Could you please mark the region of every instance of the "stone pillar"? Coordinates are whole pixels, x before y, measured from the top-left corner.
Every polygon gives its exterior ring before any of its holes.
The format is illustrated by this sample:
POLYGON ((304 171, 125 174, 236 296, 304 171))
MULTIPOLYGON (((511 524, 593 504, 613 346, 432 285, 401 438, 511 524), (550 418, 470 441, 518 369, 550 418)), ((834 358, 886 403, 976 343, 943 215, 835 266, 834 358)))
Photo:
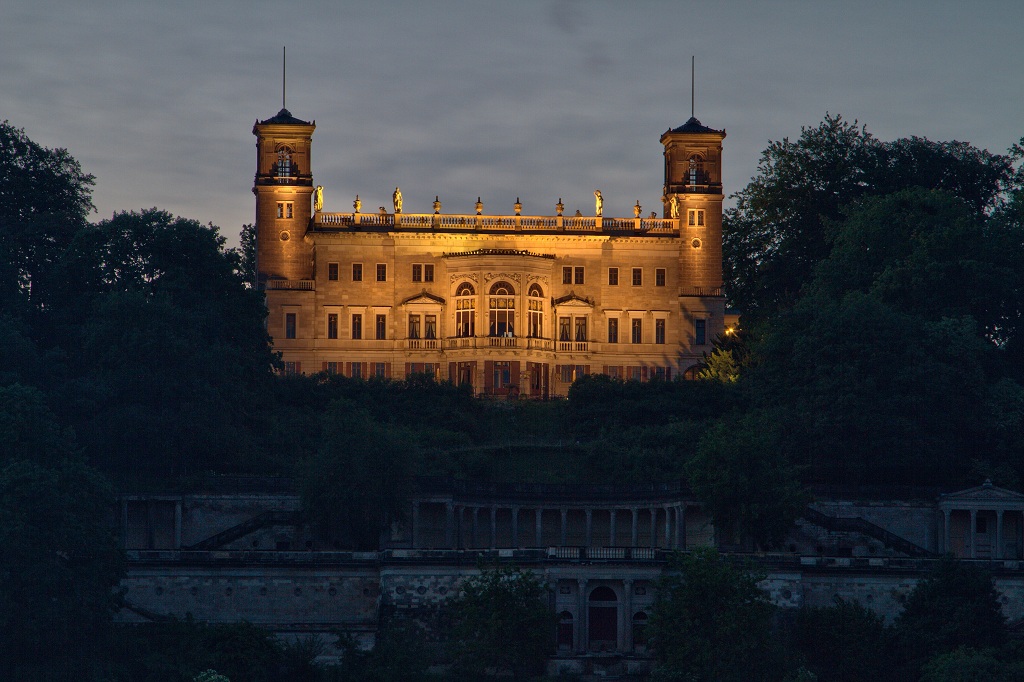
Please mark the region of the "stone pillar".
POLYGON ((419 502, 415 500, 412 504, 411 545, 412 548, 418 548, 418 536, 419 514, 419 502))
POLYGON ((665 508, 664 544, 667 549, 673 546, 671 542, 671 514, 669 510, 671 508, 665 508))
POLYGON ((445 504, 446 510, 445 535, 445 549, 453 549, 455 545, 455 521, 454 506, 453 502, 449 501, 445 504))
POLYGON ((579 610, 578 626, 574 629, 578 639, 576 651, 581 654, 586 652, 588 643, 587 638, 587 623, 589 615, 588 611, 587 590, 587 579, 577 579, 578 587, 578 612, 579 610))
POLYGON ((479 514, 480 508, 475 506, 474 505, 471 515, 471 546, 475 548, 479 547, 479 533, 478 529, 479 525, 479 514))
POLYGON ((680 504, 677 508, 677 548, 681 550, 686 550, 686 508, 685 504, 680 504))
MULTIPOLYGON (((179 500, 174 503, 174 549, 181 549, 181 501, 179 500)), ((999 520, 1001 521, 1002 517, 1000 515, 999 520)))
POLYGON ((623 613, 624 626, 622 640, 622 650, 627 653, 632 652, 634 647, 632 622, 633 616, 632 600, 633 592, 633 579, 625 579, 623 582, 623 607, 621 610, 623 613))
POLYGON ((614 508, 609 511, 609 519, 610 527, 609 534, 610 538, 609 545, 613 547, 616 546, 616 516, 617 512, 614 508))
POLYGON ((951 509, 944 509, 943 512, 944 523, 943 534, 943 542, 942 553, 951 553, 951 534, 950 529, 951 509))
POLYGON ((542 517, 543 513, 543 508, 539 507, 535 509, 535 543, 537 547, 541 547, 543 544, 542 517))
POLYGON ((122 500, 121 517, 121 524, 122 528, 121 541, 121 545, 122 549, 127 549, 128 527, 128 500, 122 500))
POLYGON ((974 559, 976 558, 976 531, 977 509, 971 509, 970 512, 969 546, 969 558, 974 559))
POLYGON ((996 510, 997 519, 996 536, 996 544, 994 556, 995 559, 1003 559, 1003 510, 996 510))
POLYGON ((465 507, 459 504, 456 508, 456 549, 464 549, 465 542, 464 533, 465 522, 464 517, 465 507))
POLYGON ((518 516, 519 512, 519 506, 510 506, 511 522, 511 534, 512 536, 510 546, 513 548, 519 548, 518 516))
POLYGON ((490 549, 496 549, 497 542, 496 533, 496 514, 497 510, 496 506, 490 506, 490 549))
POLYGON ((630 509, 631 513, 631 547, 636 548, 638 545, 638 510, 634 507, 630 509))
POLYGON ((650 508, 650 546, 652 550, 657 548, 657 508, 650 508))
POLYGON ((567 543, 567 508, 561 508, 560 511, 561 518, 560 541, 560 546, 564 547, 567 543))
POLYGON ((592 546, 592 509, 588 508, 585 510, 586 520, 586 525, 585 546, 589 548, 592 546))

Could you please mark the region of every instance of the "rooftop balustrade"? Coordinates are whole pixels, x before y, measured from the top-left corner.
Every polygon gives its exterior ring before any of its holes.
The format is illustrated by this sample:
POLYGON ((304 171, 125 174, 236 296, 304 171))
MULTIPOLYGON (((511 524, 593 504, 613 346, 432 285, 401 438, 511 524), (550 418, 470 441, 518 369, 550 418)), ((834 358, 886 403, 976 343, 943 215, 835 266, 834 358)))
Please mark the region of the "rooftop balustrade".
POLYGON ((326 230, 339 229, 437 230, 444 231, 540 232, 605 233, 666 236, 679 235, 680 220, 656 218, 623 218, 592 216, 544 216, 456 214, 370 213, 331 213, 319 212, 314 215, 314 228, 326 230))

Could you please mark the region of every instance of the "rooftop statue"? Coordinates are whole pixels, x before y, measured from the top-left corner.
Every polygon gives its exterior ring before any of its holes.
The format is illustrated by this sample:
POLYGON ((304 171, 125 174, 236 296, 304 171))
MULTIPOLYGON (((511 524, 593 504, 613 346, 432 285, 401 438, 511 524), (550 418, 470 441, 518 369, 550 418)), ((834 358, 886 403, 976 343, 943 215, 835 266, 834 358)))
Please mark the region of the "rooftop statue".
POLYGON ((401 213, 402 211, 403 200, 401 190, 397 186, 393 194, 393 204, 395 213, 401 213))
POLYGON ((595 215, 599 217, 603 215, 603 206, 604 202, 602 193, 599 189, 594 191, 595 201, 595 215))
POLYGON ((670 217, 673 219, 679 219, 679 203, 678 196, 673 195, 670 202, 670 217))
POLYGON ((314 211, 318 213, 323 210, 323 187, 318 184, 314 191, 314 211))

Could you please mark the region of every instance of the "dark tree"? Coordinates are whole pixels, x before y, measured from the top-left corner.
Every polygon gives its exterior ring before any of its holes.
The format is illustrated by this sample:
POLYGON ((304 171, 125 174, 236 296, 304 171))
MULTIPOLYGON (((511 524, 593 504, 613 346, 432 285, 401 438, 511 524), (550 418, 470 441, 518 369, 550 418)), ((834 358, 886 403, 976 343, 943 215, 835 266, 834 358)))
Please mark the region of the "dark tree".
POLYGON ((820 608, 804 608, 798 613, 795 638, 798 651, 806 660, 808 667, 821 682, 882 682, 893 677, 889 674, 893 666, 891 632, 887 629, 881 616, 855 602, 845 601, 837 597, 833 606, 820 608))

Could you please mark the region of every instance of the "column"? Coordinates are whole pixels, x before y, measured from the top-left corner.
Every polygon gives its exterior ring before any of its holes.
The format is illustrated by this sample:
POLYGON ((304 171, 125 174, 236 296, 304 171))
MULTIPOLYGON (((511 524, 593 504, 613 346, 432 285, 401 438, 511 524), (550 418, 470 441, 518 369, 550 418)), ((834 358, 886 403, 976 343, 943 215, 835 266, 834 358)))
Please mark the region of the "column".
POLYGON ((465 507, 459 504, 456 508, 456 549, 464 549, 465 543, 464 532, 465 524, 464 517, 465 507))
POLYGON ((411 540, 411 547, 415 549, 418 545, 419 506, 419 502, 415 500, 412 504, 412 517, 411 540))
POLYGON ((518 548, 519 546, 518 519, 519 507, 517 506, 510 507, 511 521, 511 534, 512 536, 510 546, 513 548, 518 548))
POLYGON ((652 550, 657 548, 657 508, 650 508, 650 546, 652 550))
POLYGON ((540 548, 543 544, 542 520, 543 508, 539 507, 535 509, 535 545, 540 548))
POLYGON ((951 509, 944 509, 943 512, 944 521, 943 536, 943 542, 942 553, 951 553, 951 545, 950 547, 951 539, 950 527, 951 509))
POLYGON ((560 540, 560 546, 564 547, 567 543, 567 508, 560 508, 561 519, 560 540))
POLYGON ((671 515, 669 512, 669 508, 665 508, 665 515, 664 538, 664 545, 667 549, 672 547, 671 538, 671 515))
POLYGON ((680 504, 677 508, 677 548, 684 551, 686 548, 686 521, 685 516, 686 512, 686 508, 685 504, 680 504))
POLYGON ((638 510, 634 507, 630 509, 631 513, 631 547, 636 548, 638 545, 638 510))
POLYGON ((589 548, 592 546, 592 511, 589 507, 585 510, 586 520, 586 525, 585 546, 589 548))
POLYGON ((587 623, 589 614, 587 607, 587 579, 577 579, 578 587, 578 607, 579 617, 577 618, 578 624, 574 631, 578 639, 576 649, 577 653, 585 653, 587 648, 587 623))
POLYGON ((455 519, 454 506, 453 502, 449 501, 445 504, 446 511, 445 534, 445 549, 453 549, 455 545, 455 519))
POLYGON ((617 510, 613 508, 609 511, 610 517, 609 516, 610 529, 609 534, 610 538, 609 545, 613 547, 616 546, 616 518, 617 510))
POLYGON ((496 506, 490 506, 490 549, 496 549, 496 506))
POLYGON ((633 615, 632 611, 633 579, 625 579, 623 582, 623 610, 624 627, 622 643, 623 651, 629 653, 634 650, 632 623, 633 615))
POLYGON ((976 531, 977 509, 971 509, 970 512, 969 546, 969 558, 974 559, 976 558, 976 531))
POLYGON ((479 514, 480 508, 474 505, 471 515, 471 546, 475 548, 479 547, 479 534, 478 530, 479 524, 479 514))
POLYGON ((122 549, 127 549, 128 541, 127 543, 128 533, 128 501, 126 500, 122 500, 121 516, 122 535, 121 533, 121 545, 122 549))
MULTIPOLYGON (((174 503, 174 549, 181 549, 181 500, 174 503)), ((1000 517, 1000 521, 1002 521, 1002 517, 1000 517)))
POLYGON ((996 538, 996 544, 994 556, 995 559, 1003 559, 1003 510, 996 510, 997 519, 996 538))

